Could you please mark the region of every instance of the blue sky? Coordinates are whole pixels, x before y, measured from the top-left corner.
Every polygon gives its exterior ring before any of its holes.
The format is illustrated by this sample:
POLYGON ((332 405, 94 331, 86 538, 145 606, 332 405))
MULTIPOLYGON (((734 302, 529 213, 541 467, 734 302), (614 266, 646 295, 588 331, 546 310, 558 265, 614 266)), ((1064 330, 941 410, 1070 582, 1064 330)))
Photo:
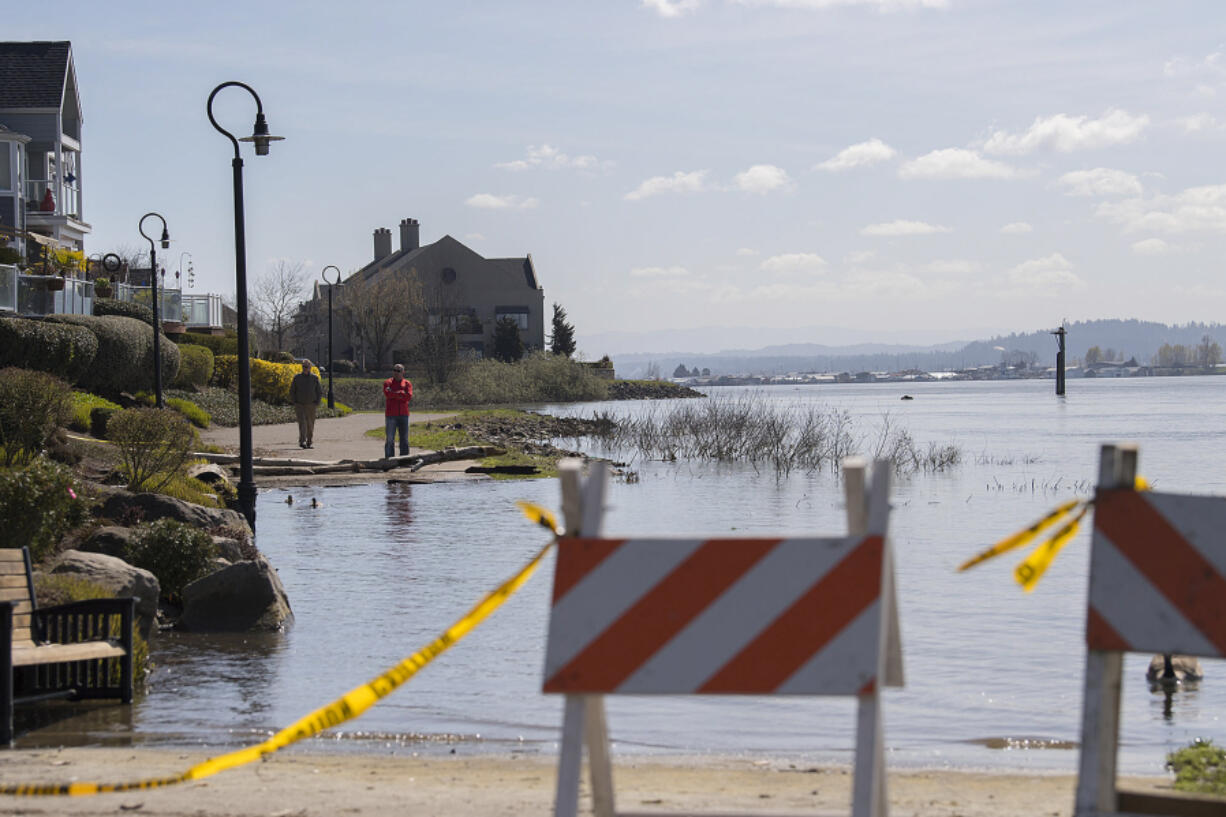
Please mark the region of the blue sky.
MULTIPOLYGON (((165 214, 174 240, 170 268, 190 251, 199 290, 234 291, 229 145, 207 122, 204 100, 218 82, 241 79, 259 90, 273 132, 286 137, 267 158, 245 153, 249 265, 253 278, 280 259, 353 270, 371 259, 371 231, 414 216, 426 242, 448 233, 490 258, 532 254, 547 300, 566 306, 587 355, 613 351, 610 332, 739 327, 738 347, 776 340, 946 339, 1053 326, 1062 318, 1133 317, 1171 322, 1220 320, 1226 311, 1226 170, 1226 7, 1217 2, 1004 2, 1000 0, 601 0, 597 2, 222 2, 206 4, 64 2, 52 16, 34 3, 5 11, 5 40, 71 39, 84 107, 83 179, 90 252, 138 246, 137 219, 149 209, 165 214)), ((249 131, 254 108, 242 92, 225 91, 214 110, 232 131, 249 131)), ((694 333, 716 347, 728 332, 694 333)))

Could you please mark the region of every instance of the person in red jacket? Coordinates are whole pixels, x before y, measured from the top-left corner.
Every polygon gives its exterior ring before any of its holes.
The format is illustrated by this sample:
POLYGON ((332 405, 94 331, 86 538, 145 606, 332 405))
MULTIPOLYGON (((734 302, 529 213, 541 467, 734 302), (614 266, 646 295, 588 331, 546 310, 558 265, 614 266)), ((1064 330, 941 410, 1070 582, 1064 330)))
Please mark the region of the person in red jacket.
POLYGON ((384 381, 383 388, 385 396, 385 458, 393 457, 395 449, 394 443, 397 432, 399 433, 399 452, 401 456, 409 454, 408 432, 409 418, 409 403, 412 398, 412 384, 404 375, 404 366, 397 363, 393 368, 393 376, 384 381))

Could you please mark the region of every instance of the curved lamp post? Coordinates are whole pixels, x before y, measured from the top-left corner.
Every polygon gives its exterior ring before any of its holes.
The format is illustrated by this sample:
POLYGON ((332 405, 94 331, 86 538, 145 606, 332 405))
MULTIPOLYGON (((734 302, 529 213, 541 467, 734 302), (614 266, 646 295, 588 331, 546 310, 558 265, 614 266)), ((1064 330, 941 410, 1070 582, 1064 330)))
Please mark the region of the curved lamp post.
POLYGON ((328 265, 321 271, 321 276, 328 286, 328 409, 334 409, 333 370, 334 357, 333 352, 333 288, 340 286, 341 272, 335 265, 328 265), (328 270, 335 270, 336 281, 330 281, 327 275, 328 270))
POLYGON ((139 232, 150 243, 151 269, 150 279, 152 307, 154 320, 153 327, 153 352, 155 371, 155 387, 156 405, 159 409, 164 407, 162 387, 162 378, 160 348, 160 301, 157 278, 156 248, 154 239, 144 233, 143 224, 146 219, 154 217, 160 221, 163 227, 160 239, 160 243, 163 249, 168 249, 170 245, 170 240, 165 220, 159 213, 151 212, 142 216, 138 225, 139 232))
POLYGON ((253 473, 249 344, 242 175, 243 162, 239 150, 239 142, 254 142, 256 155, 268 155, 269 143, 284 138, 270 135, 258 94, 245 83, 230 81, 219 85, 210 93, 206 106, 209 120, 215 129, 230 140, 234 149, 234 157, 232 161, 235 239, 236 293, 237 297, 240 455, 240 480, 237 488, 240 507, 253 531, 255 527, 255 506, 256 492, 253 473), (258 107, 252 135, 239 139, 218 124, 212 110, 214 99, 221 90, 230 86, 242 88, 251 94, 258 107))

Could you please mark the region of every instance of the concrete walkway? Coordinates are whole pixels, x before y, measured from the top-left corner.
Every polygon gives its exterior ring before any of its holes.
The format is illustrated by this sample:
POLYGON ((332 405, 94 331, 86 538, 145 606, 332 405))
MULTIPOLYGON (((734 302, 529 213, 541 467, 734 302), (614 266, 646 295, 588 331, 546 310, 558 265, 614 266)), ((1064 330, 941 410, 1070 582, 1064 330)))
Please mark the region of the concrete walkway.
MULTIPOLYGON (((365 436, 367 430, 384 427, 384 416, 379 413, 355 413, 345 417, 320 419, 315 422, 313 448, 304 450, 298 446, 298 430, 296 422, 253 426, 252 433, 253 454, 258 457, 294 458, 335 462, 345 459, 377 459, 383 456, 383 440, 365 436)), ((410 476, 407 469, 397 469, 386 472, 369 472, 351 475, 341 474, 265 477, 257 474, 257 485, 280 485, 332 483, 373 482, 410 476)), ((488 478, 483 475, 470 475, 463 472, 475 462, 466 460, 428 465, 412 473, 413 481, 430 482, 488 478)), ((215 427, 200 431, 200 440, 237 454, 239 447, 239 432, 237 427, 215 427)), ((413 445, 413 426, 453 416, 448 413, 420 413, 410 414, 410 454, 420 454, 428 450, 413 445)))

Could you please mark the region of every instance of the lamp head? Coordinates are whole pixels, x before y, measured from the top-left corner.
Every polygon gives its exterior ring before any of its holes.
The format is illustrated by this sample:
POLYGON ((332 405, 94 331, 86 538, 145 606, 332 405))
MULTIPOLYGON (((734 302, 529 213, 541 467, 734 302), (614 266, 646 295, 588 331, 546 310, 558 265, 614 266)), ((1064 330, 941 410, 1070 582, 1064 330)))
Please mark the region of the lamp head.
POLYGON ((263 113, 259 112, 257 115, 252 135, 248 137, 242 137, 238 141, 247 142, 253 142, 255 146, 256 155, 267 155, 269 152, 269 146, 270 142, 283 140, 284 137, 270 135, 266 119, 263 113))
POLYGON ((168 228, 164 227, 160 241, 162 249, 168 249, 170 245, 170 240, 167 229, 168 228))

